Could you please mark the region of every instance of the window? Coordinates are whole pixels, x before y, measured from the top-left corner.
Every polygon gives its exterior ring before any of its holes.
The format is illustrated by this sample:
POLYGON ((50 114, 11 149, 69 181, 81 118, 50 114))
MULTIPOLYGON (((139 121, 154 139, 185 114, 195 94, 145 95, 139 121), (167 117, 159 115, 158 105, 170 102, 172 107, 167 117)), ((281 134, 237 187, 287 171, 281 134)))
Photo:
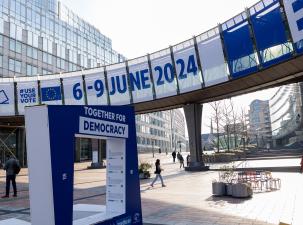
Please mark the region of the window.
POLYGON ((28 31, 27 43, 32 46, 33 44, 33 35, 31 31, 28 31))
POLYGON ((21 73, 21 62, 16 60, 15 63, 15 72, 20 73, 21 73))
POLYGON ((42 72, 43 76, 44 75, 50 74, 53 73, 45 69, 43 69, 42 72))
POLYGON ((27 73, 25 73, 29 76, 33 75, 32 74, 32 66, 28 64, 27 65, 27 73))
POLYGON ((3 45, 3 37, 4 36, 0 35, 0 47, 4 46, 3 45))
POLYGON ((16 28, 16 39, 20 41, 22 41, 22 28, 18 26, 16 28))
POLYGON ((33 56, 33 49, 29 46, 27 46, 27 57, 28 57, 32 58, 33 56))
POLYGON ((4 31, 4 22, 2 18, 0 18, 0 33, 3 33, 4 31))
POLYGON ((9 70, 14 72, 15 68, 15 61, 13 59, 9 59, 9 70))
POLYGON ((10 37, 14 38, 15 40, 16 36, 16 25, 12 23, 10 23, 10 37))
POLYGON ((38 59, 38 53, 37 49, 33 48, 32 50, 33 50, 32 58, 34 59, 38 59))
POLYGON ((16 50, 15 45, 15 40, 11 39, 10 40, 10 49, 11 51, 15 51, 16 50))
POLYGON ((3 66, 3 57, 4 56, 0 55, 0 68, 4 67, 3 66))
POLYGON ((45 52, 43 52, 43 62, 46 63, 48 62, 47 55, 47 53, 45 52))
POLYGON ((33 66, 29 64, 27 64, 27 75, 29 76, 33 76, 37 75, 37 67, 33 66))
POLYGON ((38 35, 34 34, 33 35, 33 46, 37 48, 38 48, 38 35))
POLYGON ((21 42, 17 41, 16 42, 16 49, 15 50, 16 52, 21 54, 22 50, 22 46, 21 42))
POLYGON ((21 73, 21 62, 13 59, 9 59, 9 70, 14 72, 21 73))
POLYGON ((51 66, 52 62, 52 55, 48 54, 48 64, 50 64, 51 66))

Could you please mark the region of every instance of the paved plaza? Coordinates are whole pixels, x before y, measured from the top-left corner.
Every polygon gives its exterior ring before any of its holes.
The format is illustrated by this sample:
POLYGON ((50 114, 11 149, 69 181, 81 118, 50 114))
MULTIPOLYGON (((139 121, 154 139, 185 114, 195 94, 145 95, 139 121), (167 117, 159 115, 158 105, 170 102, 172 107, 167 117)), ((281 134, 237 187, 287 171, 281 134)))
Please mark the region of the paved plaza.
MULTIPOLYGON (((273 173, 273 176, 281 178, 282 182, 282 186, 280 190, 268 192, 262 192, 254 193, 253 197, 249 199, 242 199, 227 197, 213 197, 211 190, 211 181, 218 178, 218 171, 197 172, 193 173, 187 172, 180 168, 178 163, 172 163, 171 156, 163 154, 155 154, 155 159, 150 155, 140 155, 140 161, 147 161, 152 163, 156 158, 160 158, 164 169, 163 174, 164 181, 167 186, 162 188, 159 182, 156 183, 152 189, 149 185, 152 179, 141 181, 141 191, 143 218, 145 224, 172 224, 183 225, 204 224, 209 225, 260 224, 279 224, 279 222, 283 222, 287 224, 301 225, 303 220, 303 215, 299 213, 303 198, 303 175, 299 173, 273 173)), ((88 170, 86 168, 89 163, 77 163, 75 166, 75 175, 74 204, 105 204, 105 199, 106 169, 88 170)), ((0 199, 0 221, 9 218, 18 218, 26 221, 30 221, 29 201, 28 190, 28 178, 26 169, 23 169, 17 179, 19 192, 17 198, 4 199, 0 199)), ((299 165, 300 158, 292 158, 290 159, 256 160, 234 163, 238 166, 244 166, 248 163, 249 167, 266 165, 271 166, 279 165, 288 166, 299 165)), ((4 193, 5 175, 3 170, 0 174, 0 190, 2 196, 4 193)))

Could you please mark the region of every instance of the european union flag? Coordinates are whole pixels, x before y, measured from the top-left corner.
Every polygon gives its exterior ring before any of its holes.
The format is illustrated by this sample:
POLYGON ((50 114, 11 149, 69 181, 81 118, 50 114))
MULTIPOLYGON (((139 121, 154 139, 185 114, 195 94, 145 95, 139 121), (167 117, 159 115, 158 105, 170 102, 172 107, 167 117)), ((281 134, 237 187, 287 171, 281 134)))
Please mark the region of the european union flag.
POLYGON ((61 90, 60 86, 56 86, 52 87, 47 87, 41 88, 41 99, 44 103, 46 101, 50 101, 61 100, 62 98, 61 94, 61 90))

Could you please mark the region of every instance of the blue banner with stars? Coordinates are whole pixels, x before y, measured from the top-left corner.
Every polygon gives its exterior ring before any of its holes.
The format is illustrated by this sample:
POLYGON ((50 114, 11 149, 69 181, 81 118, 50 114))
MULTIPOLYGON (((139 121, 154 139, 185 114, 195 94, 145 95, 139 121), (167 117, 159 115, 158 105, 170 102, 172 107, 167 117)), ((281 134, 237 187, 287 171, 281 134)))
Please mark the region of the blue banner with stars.
POLYGON ((60 100, 62 99, 61 92, 61 87, 59 86, 55 86, 53 87, 47 87, 41 88, 41 100, 44 101, 53 101, 60 100))

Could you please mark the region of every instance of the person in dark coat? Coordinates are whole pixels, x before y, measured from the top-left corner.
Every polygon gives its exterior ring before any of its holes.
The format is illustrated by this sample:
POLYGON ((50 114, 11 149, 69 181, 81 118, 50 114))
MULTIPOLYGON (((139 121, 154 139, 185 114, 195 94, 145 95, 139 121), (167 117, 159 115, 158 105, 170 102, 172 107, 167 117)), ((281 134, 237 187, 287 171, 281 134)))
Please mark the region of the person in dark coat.
POLYGON ((190 154, 188 154, 186 158, 187 162, 187 168, 189 165, 189 163, 191 159, 190 154))
POLYGON ((180 168, 183 166, 184 169, 184 159, 182 155, 183 154, 178 153, 179 155, 180 168))
POLYGON ((173 151, 172 154, 174 164, 175 163, 176 153, 176 151, 173 151))
POLYGON ((160 161, 158 158, 155 163, 156 169, 154 173, 156 174, 156 176, 153 181, 150 185, 152 188, 154 184, 158 178, 159 177, 161 181, 162 187, 165 187, 166 186, 163 181, 163 179, 161 175, 161 171, 163 170, 160 165, 160 161))
POLYGON ((180 163, 180 155, 181 155, 179 151, 177 154, 177 158, 180 163))
POLYGON ((17 167, 20 171, 20 166, 18 160, 12 157, 8 160, 7 160, 5 164, 3 169, 6 170, 6 194, 1 198, 7 198, 9 197, 10 187, 10 182, 12 182, 12 184, 14 192, 14 197, 17 197, 16 177, 16 171, 17 167))

